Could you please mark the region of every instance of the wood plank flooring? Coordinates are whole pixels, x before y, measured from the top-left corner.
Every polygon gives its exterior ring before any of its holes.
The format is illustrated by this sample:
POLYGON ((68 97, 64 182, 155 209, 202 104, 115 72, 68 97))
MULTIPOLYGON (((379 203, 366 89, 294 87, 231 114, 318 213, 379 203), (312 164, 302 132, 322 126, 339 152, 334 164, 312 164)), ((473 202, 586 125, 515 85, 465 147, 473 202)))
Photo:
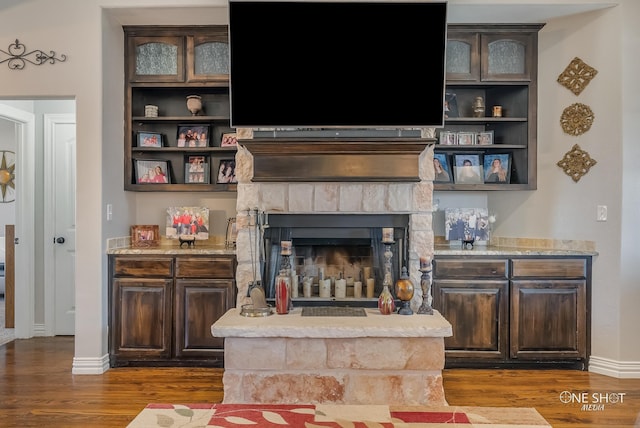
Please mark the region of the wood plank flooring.
MULTIPOLYGON (((206 368, 125 368, 111 369, 102 375, 71 375, 74 344, 74 337, 58 337, 14 341, 0 347, 0 427, 77 427, 124 428, 149 403, 176 403, 221 402, 223 397, 222 369, 206 368)), ((506 370, 452 369, 443 373, 446 398, 450 405, 505 407, 534 407, 555 427, 612 427, 621 428, 640 427, 640 379, 619 379, 575 370, 506 370), (560 394, 563 390, 577 394, 586 393, 593 403, 593 393, 609 397, 611 392, 625 394, 618 403, 605 403, 603 409, 596 411, 582 410, 582 403, 561 403, 560 394)))

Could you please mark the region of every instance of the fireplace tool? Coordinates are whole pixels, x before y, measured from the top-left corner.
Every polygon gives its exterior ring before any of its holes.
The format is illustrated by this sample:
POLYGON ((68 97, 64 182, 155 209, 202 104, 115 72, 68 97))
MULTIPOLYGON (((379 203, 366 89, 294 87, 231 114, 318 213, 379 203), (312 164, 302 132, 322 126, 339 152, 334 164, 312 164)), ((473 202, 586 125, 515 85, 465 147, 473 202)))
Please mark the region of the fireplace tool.
POLYGON ((249 237, 250 255, 252 267, 252 281, 249 285, 248 293, 251 299, 252 303, 243 305, 241 309, 241 315, 252 317, 267 316, 273 313, 272 308, 267 304, 264 290, 257 278, 256 268, 259 260, 261 264, 263 260, 262 241, 263 232, 266 223, 266 216, 264 223, 259 212, 256 208, 255 210, 248 210, 249 225, 253 226, 253 230, 249 229, 249 237))

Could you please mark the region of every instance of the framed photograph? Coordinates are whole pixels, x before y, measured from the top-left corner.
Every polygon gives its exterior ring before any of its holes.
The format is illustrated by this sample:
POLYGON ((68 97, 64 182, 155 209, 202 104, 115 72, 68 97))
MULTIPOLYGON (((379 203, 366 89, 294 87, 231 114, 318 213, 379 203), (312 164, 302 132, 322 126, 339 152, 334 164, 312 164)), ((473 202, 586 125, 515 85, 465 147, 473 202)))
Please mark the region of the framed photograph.
POLYGON ((458 108, 457 103, 457 97, 455 93, 445 92, 444 109, 444 115, 445 119, 450 118, 458 118, 459 116, 458 108))
POLYGON ((195 148, 200 147, 208 147, 209 143, 209 125, 203 124, 192 124, 188 125, 178 125, 177 142, 177 147, 191 147, 195 148))
POLYGON ((209 164, 206 156, 201 155, 197 156, 187 156, 185 164, 185 183, 192 184, 207 184, 210 182, 209 177, 209 164))
POLYGON ((146 132, 137 132, 137 147, 163 147, 163 139, 162 134, 158 133, 146 132))
POLYGON ((131 228, 131 247, 154 247, 159 245, 160 236, 159 233, 159 225, 132 225, 131 228))
POLYGON ((434 182, 452 182, 450 168, 449 166, 448 155, 444 153, 434 153, 434 157, 433 160, 435 173, 434 176, 434 182))
POLYGON ((510 162, 510 154, 484 154, 484 183, 494 183, 509 184, 510 180, 510 171, 511 167, 510 162))
POLYGON ((447 131, 441 131, 439 137, 439 144, 444 145, 457 145, 457 134, 453 132, 447 131))
POLYGON ((488 217, 488 210, 485 208, 445 208, 445 239, 449 241, 472 240, 479 244, 486 244, 490 239, 490 231, 488 217))
POLYGON ((237 179, 235 175, 235 159, 224 159, 219 162, 220 164, 217 179, 217 184, 232 183, 237 183, 237 179))
POLYGON ((183 207, 171 207, 167 208, 166 223, 166 237, 169 239, 177 239, 181 237, 190 237, 197 240, 205 240, 209 239, 209 209, 205 207, 199 207, 185 206, 183 207))
POLYGON ((233 147, 237 146, 237 134, 235 133, 224 133, 222 134, 221 143, 221 147, 233 147))
POLYGON ((134 163, 136 184, 164 184, 171 183, 169 169, 170 161, 166 160, 150 160, 135 159, 134 163))
POLYGON ((226 233, 226 237, 225 244, 227 248, 235 248, 236 245, 237 235, 236 218, 229 218, 228 221, 226 233))
POLYGON ((484 131, 486 132, 482 132, 476 133, 476 144, 479 145, 492 145, 493 141, 494 131, 484 131))
POLYGON ((454 162, 455 184, 483 184, 482 163, 481 163, 479 154, 454 154, 454 162))
POLYGON ((475 133, 471 132, 458 132, 457 140, 458 144, 459 145, 474 145, 475 143, 475 133))

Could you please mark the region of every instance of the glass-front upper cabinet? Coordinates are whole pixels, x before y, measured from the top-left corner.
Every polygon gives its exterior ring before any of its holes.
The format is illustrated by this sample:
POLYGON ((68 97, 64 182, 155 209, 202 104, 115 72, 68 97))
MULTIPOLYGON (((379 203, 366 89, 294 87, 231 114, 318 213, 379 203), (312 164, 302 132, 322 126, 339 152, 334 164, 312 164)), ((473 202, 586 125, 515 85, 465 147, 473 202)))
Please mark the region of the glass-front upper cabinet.
POLYGON ((477 33, 473 34, 449 31, 448 36, 446 54, 446 81, 474 81, 478 80, 479 74, 479 36, 477 33))
POLYGON ((229 49, 226 29, 220 29, 212 32, 215 34, 191 36, 187 36, 187 81, 227 81, 229 76, 229 49))
POLYGON ((128 38, 128 47, 129 65, 128 69, 129 81, 134 82, 183 82, 185 77, 184 70, 184 38, 168 36, 156 37, 137 36, 128 38))
POLYGON ((532 79, 530 71, 535 40, 531 35, 521 34, 481 34, 481 80, 485 81, 502 80, 514 80, 519 81, 532 79))

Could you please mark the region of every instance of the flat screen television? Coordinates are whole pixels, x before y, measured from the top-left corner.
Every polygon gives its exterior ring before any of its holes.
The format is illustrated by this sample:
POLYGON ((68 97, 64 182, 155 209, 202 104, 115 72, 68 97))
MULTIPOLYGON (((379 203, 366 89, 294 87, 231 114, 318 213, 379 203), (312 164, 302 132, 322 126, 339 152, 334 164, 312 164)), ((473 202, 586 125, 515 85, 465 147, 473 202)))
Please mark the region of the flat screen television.
POLYGON ((255 128, 362 128, 366 129, 432 127, 443 127, 444 108, 447 2, 335 1, 326 2, 292 1, 253 1, 231 0, 229 4, 230 90, 231 126, 255 128))

